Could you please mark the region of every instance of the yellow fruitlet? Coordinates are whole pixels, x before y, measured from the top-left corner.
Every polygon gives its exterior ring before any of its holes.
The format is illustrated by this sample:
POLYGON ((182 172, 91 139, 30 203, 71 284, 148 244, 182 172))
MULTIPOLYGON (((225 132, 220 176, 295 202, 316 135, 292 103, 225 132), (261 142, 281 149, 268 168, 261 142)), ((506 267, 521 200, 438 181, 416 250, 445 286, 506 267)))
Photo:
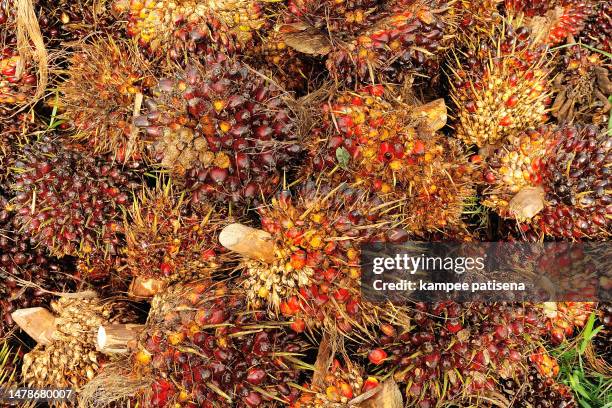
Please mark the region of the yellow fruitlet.
POLYGON ((145 365, 151 362, 151 354, 149 353, 145 350, 140 350, 136 355, 136 361, 141 364, 145 365))
POLYGON ((269 290, 264 286, 263 286, 259 288, 258 292, 258 296, 261 298, 267 298, 269 294, 269 290))
POLYGON ((185 336, 183 333, 179 332, 175 332, 168 335, 168 342, 173 345, 177 345, 181 343, 184 340, 185 336))
POLYGON ((226 105, 225 101, 221 100, 217 100, 213 102, 213 106, 216 111, 219 112, 224 109, 225 105, 226 105))

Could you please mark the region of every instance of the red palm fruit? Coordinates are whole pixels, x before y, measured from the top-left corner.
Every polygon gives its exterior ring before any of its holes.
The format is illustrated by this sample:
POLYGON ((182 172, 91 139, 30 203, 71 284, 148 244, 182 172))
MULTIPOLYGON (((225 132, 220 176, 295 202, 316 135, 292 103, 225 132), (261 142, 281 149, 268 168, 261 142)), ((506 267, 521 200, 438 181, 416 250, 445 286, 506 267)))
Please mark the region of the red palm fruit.
POLYGON ((339 408, 346 407, 348 402, 353 399, 358 397, 367 390, 364 383, 364 369, 349 361, 342 365, 338 360, 334 360, 323 375, 319 384, 311 384, 303 387, 309 391, 303 391, 297 400, 291 404, 291 408, 339 408))
POLYGON ((500 378, 520 378, 525 372, 526 359, 542 341, 542 327, 529 323, 532 316, 539 317, 539 309, 529 305, 439 302, 415 304, 409 313, 411 325, 388 334, 382 330, 361 346, 359 350, 379 370, 393 370, 394 381, 405 385, 405 401, 410 406, 415 406, 426 398, 433 407, 467 394, 476 395, 490 392, 500 378), (462 327, 456 332, 452 322, 460 319, 462 327))
POLYGON ((550 378, 554 378, 558 375, 560 368, 557 361, 552 357, 549 354, 544 347, 540 347, 532 353, 529 358, 530 363, 534 366, 541 375, 550 378))
POLYGON ((592 52, 581 46, 577 45, 565 49, 558 68, 559 72, 553 81, 553 89, 556 93, 552 107, 552 115, 562 122, 568 122, 589 123, 600 126, 607 126, 611 108, 606 96, 612 93, 612 78, 608 69, 608 65, 597 52, 592 52))
POLYGON ((66 80, 59 85, 59 108, 64 111, 61 117, 68 120, 73 129, 75 139, 82 142, 99 153, 105 154, 109 153, 122 162, 132 157, 137 159, 141 158, 147 144, 147 137, 138 135, 138 131, 131 123, 135 107, 145 91, 152 82, 152 77, 147 74, 147 67, 133 50, 126 44, 109 41, 99 41, 83 45, 70 57, 66 80))
POLYGON ((612 154, 612 143, 605 130, 592 126, 567 126, 558 129, 555 133, 555 142, 548 150, 543 161, 543 185, 546 196, 546 205, 534 220, 534 224, 545 235, 578 239, 585 238, 609 237, 611 233, 610 225, 603 220, 609 215, 612 199, 607 186, 609 182, 609 168, 604 164, 610 162, 612 154))
POLYGON ((228 198, 239 203, 256 201, 276 190, 281 181, 282 174, 301 151, 294 116, 282 90, 240 62, 231 59, 221 54, 207 55, 205 65, 194 64, 185 70, 179 68, 175 77, 160 80, 152 91, 153 95, 145 100, 146 110, 133 122, 153 138, 150 155, 173 174, 182 179, 197 201, 213 200, 225 202, 228 198))
POLYGON ((169 282, 180 280, 185 281, 198 277, 208 277, 222 265, 226 256, 223 249, 218 243, 216 236, 222 224, 222 215, 215 210, 214 206, 203 203, 192 205, 183 199, 171 182, 159 181, 155 188, 143 188, 142 192, 135 198, 131 207, 124 217, 125 245, 123 252, 127 265, 125 271, 132 275, 163 280, 169 282))
POLYGON ((483 147, 490 144, 500 145, 510 134, 543 124, 546 120, 547 100, 550 91, 548 81, 550 69, 544 57, 545 48, 533 42, 527 28, 512 26, 517 23, 512 20, 505 20, 501 23, 495 25, 490 34, 466 37, 460 45, 461 53, 455 55, 450 77, 451 89, 450 95, 455 105, 456 125, 457 137, 468 144, 483 147))
POLYGON ((473 165, 469 162, 457 141, 437 134, 429 126, 433 123, 436 130, 445 124, 446 108, 441 100, 422 106, 414 106, 397 102, 390 102, 391 97, 380 94, 380 87, 369 86, 359 91, 338 93, 320 109, 321 125, 312 132, 310 160, 302 172, 306 174, 325 172, 333 182, 355 183, 382 202, 395 204, 385 215, 414 235, 462 226, 461 216, 466 199, 474 194, 472 183, 473 165))
POLYGON ((174 59, 180 59, 186 52, 193 53, 206 51, 212 48, 231 53, 239 52, 253 45, 258 39, 258 33, 267 26, 266 16, 272 14, 274 10, 267 10, 272 4, 256 0, 240 0, 236 1, 218 0, 208 0, 204 2, 193 0, 165 0, 161 1, 117 0, 113 6, 115 12, 128 17, 127 32, 129 36, 134 38, 151 53, 158 56, 167 55, 174 59))
POLYGON ((139 337, 137 350, 131 358, 133 362, 132 375, 163 379, 173 378, 162 388, 168 398, 159 398, 143 389, 135 390, 144 406, 157 407, 168 407, 173 401, 172 395, 182 395, 181 399, 191 401, 198 406, 224 406, 230 398, 236 407, 264 406, 270 397, 288 403, 296 399, 298 392, 286 384, 299 381, 300 373, 283 354, 293 355, 308 347, 293 333, 285 331, 283 325, 263 320, 264 314, 259 312, 245 313, 246 300, 240 292, 218 284, 183 284, 172 286, 164 293, 154 298, 146 327, 139 337), (152 356, 142 364, 140 354, 152 356), (222 316, 212 320, 206 316, 222 316))
POLYGON ((510 15, 523 17, 525 25, 532 28, 539 41, 552 45, 556 45, 563 42, 570 36, 577 36, 581 32, 585 25, 586 20, 593 14, 593 8, 590 1, 578 0, 505 0, 504 4, 506 13, 510 15))
POLYGON ((577 404, 571 391, 566 385, 558 383, 553 379, 542 374, 532 365, 527 373, 523 376, 517 379, 505 379, 501 381, 499 387, 501 391, 506 398, 513 399, 534 406, 538 405, 552 407, 557 407, 576 408, 577 404))
POLYGON ((594 10, 590 17, 586 20, 584 29, 582 31, 578 39, 582 43, 587 44, 593 47, 609 53, 612 51, 612 5, 609 1, 603 0, 597 0, 593 2, 594 4, 594 10))
POLYGON ((371 363, 375 365, 379 365, 382 364, 387 357, 387 353, 384 350, 380 349, 375 349, 371 351, 370 351, 368 355, 368 359, 371 363))
POLYGON ((45 135, 41 141, 24 147, 15 165, 16 169, 11 188, 15 195, 11 202, 16 212, 16 223, 37 242, 47 248, 52 255, 62 256, 67 255, 88 257, 118 254, 119 235, 122 229, 120 206, 128 204, 130 191, 141 182, 141 170, 137 167, 132 168, 120 166, 107 158, 94 158, 65 147, 61 147, 45 135))
POLYGON ((576 330, 584 327, 589 317, 595 308, 595 304, 590 302, 547 302, 542 305, 544 315, 547 319, 546 324, 546 329, 550 335, 553 344, 557 345, 562 342, 567 338, 572 336, 576 330))

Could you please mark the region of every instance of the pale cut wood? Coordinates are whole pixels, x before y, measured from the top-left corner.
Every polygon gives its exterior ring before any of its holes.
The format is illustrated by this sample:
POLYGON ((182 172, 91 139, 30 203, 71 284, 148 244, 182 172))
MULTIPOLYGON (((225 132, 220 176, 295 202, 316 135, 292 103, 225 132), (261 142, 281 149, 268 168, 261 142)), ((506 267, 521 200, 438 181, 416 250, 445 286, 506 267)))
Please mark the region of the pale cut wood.
POLYGON ((164 282, 160 280, 151 278, 145 279, 147 278, 137 277, 132 280, 129 289, 129 296, 137 298, 150 298, 161 292, 166 286, 164 282))
POLYGON ((15 311, 10 315, 16 324, 39 344, 44 345, 50 344, 53 340, 53 334, 56 329, 56 318, 51 312, 44 308, 40 307, 21 309, 15 311))
POLYGON ((276 260, 274 253, 275 249, 271 234, 261 230, 252 228, 238 223, 234 223, 229 225, 222 230, 219 236, 219 241, 224 247, 245 257, 262 261, 268 263, 272 263, 276 260))
POLYGON ((146 326, 139 324, 111 324, 113 325, 101 326, 99 327, 97 336, 96 345, 97 350, 105 354, 124 354, 136 345, 137 337, 144 328, 146 326))

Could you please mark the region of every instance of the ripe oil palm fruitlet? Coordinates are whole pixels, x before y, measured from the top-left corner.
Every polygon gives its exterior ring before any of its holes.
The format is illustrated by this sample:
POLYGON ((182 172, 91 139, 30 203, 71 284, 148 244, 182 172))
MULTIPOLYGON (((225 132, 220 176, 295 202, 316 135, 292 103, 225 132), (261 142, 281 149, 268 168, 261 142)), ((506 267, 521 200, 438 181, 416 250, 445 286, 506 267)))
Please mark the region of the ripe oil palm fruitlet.
MULTIPOLYGON (((563 408, 608 406, 610 385, 610 258, 605 244, 612 236, 611 5, 599 0, 0 0, 0 388, 73 389, 73 398, 60 401, 28 401, 22 406, 181 408, 267 408, 480 407, 563 408), (514 267, 540 285, 524 294, 556 292, 554 298, 516 296, 484 302, 439 292, 424 300, 410 289, 389 297, 369 284, 372 276, 387 288, 410 287, 385 264, 383 273, 368 275, 380 256, 373 251, 424 250, 430 242, 447 249, 456 243, 499 269, 514 267), (498 263, 505 247, 500 241, 522 250, 498 263), (484 254, 480 244, 493 241, 499 251, 484 254)), ((493 278, 487 270, 476 276, 467 267, 468 284, 493 278)))

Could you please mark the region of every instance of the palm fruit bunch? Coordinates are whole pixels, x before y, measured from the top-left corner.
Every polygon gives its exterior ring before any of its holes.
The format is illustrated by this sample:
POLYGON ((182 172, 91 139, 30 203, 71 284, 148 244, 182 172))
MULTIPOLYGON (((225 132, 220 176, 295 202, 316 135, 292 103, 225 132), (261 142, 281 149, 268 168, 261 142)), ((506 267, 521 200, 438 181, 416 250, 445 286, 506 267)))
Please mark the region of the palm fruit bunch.
POLYGON ((612 160, 612 143, 606 131, 591 125, 587 126, 564 127, 557 131, 556 141, 547 154, 542 167, 546 205, 538 217, 537 223, 541 231, 547 235, 569 238, 593 238, 610 236, 610 226, 607 220, 610 214, 611 196, 608 188, 610 167, 605 164, 612 160))
POLYGON ((541 339, 539 335, 538 310, 529 306, 495 303, 460 304, 452 302, 415 303, 411 325, 402 328, 384 324, 380 326, 374 340, 363 344, 360 349, 368 358, 371 364, 386 373, 391 373, 397 382, 405 385, 405 402, 416 407, 432 407, 465 395, 477 395, 494 389, 497 378, 513 378, 521 373, 528 357, 541 339))
POLYGON ((43 388, 47 387, 62 388, 73 388, 77 390, 94 377, 104 363, 105 357, 95 349, 95 341, 99 327, 108 323, 120 322, 124 319, 132 317, 129 309, 125 303, 121 303, 102 300, 96 297, 83 298, 67 297, 61 297, 56 300, 52 301, 50 306, 56 316, 55 329, 48 345, 40 344, 23 356, 22 377, 23 383, 32 387, 43 388))
POLYGON ((345 332, 350 331, 353 320, 360 320, 362 314, 359 289, 360 281, 359 254, 359 241, 367 238, 366 226, 376 224, 375 202, 367 202, 360 191, 343 185, 334 189, 327 185, 309 181, 301 187, 293 199, 287 191, 272 199, 269 204, 258 209, 263 230, 271 235, 274 243, 274 259, 272 263, 253 259, 244 259, 243 284, 252 307, 259 308, 266 307, 274 313, 282 315, 293 320, 292 329, 298 332, 304 331, 306 326, 312 328, 321 326, 337 328, 345 332))
POLYGON ((205 200, 243 202, 257 200, 274 192, 282 181, 283 174, 297 158, 301 151, 294 113, 282 90, 239 61, 230 59, 222 54, 208 54, 203 65, 195 64, 184 70, 178 68, 175 76, 160 80, 152 90, 152 97, 145 99, 146 111, 133 122, 154 139, 150 154, 164 168, 177 177, 185 180, 186 188, 192 192, 196 200, 205 200))
POLYGON ((599 53, 590 51, 580 46, 576 45, 565 50, 562 60, 559 74, 554 78, 553 89, 556 93, 551 110, 554 117, 563 122, 591 123, 597 125, 606 125, 612 106, 608 100, 608 95, 612 94, 612 81, 608 69, 609 65, 599 53))
POLYGON ((612 52, 612 5, 609 1, 603 0, 596 0, 594 5, 594 9, 589 19, 586 21, 584 29, 578 39, 583 43, 591 46, 606 52, 612 52))
POLYGON ((291 408, 343 408, 351 406, 350 401, 358 397, 365 392, 378 386, 378 380, 372 377, 364 378, 363 369, 349 361, 345 364, 334 358, 329 368, 322 377, 319 384, 312 384, 308 387, 304 387, 300 396, 291 406, 291 408))
POLYGON ((61 118, 68 121, 67 125, 73 128, 74 138, 101 154, 111 153, 117 160, 122 162, 130 158, 140 159, 146 147, 146 138, 138 135, 138 129, 132 125, 132 119, 142 101, 142 95, 151 83, 152 79, 146 65, 138 55, 125 44, 99 40, 90 44, 84 44, 69 58, 66 78, 59 86, 59 106, 63 111, 61 118))
MULTIPOLYGON (((312 133, 311 163, 304 172, 329 172, 328 178, 335 183, 346 182, 356 184, 359 188, 372 193, 385 203, 396 206, 387 215, 415 235, 462 225, 461 218, 466 199, 474 194, 472 183, 473 166, 469 162, 460 144, 455 140, 438 134, 424 126, 424 120, 412 112, 420 109, 401 103, 394 103, 384 97, 383 86, 369 86, 358 92, 341 92, 320 108, 323 113, 320 127, 312 133)), ((431 113, 446 118, 445 113, 431 113)))
POLYGON ((60 45, 60 42, 69 42, 81 40, 93 32, 99 32, 113 29, 113 18, 111 14, 110 4, 104 1, 88 0, 73 1, 65 0, 36 0, 36 10, 39 23, 42 32, 45 38, 54 46, 60 45))
POLYGON ((9 0, 4 0, 0 2, 0 119, 9 113, 8 112, 29 102, 36 90, 37 78, 36 74, 33 72, 32 67, 22 55, 20 55, 17 45, 17 31, 13 1, 9 0))
POLYGON ((266 18, 269 11, 266 2, 255 0, 208 0, 203 2, 194 0, 117 0, 113 5, 114 12, 126 15, 128 21, 127 28, 128 35, 136 40, 151 53, 155 55, 167 55, 174 59, 180 59, 185 52, 192 53, 207 52, 212 48, 233 54, 252 46, 258 39, 258 32, 268 25, 266 18))
POLYGON ((435 77, 439 68, 439 54, 448 47, 448 32, 454 23, 444 1, 417 2, 400 0, 390 2, 381 14, 383 17, 366 29, 360 32, 353 39, 332 52, 327 61, 327 69, 338 78, 349 76, 351 72, 362 81, 372 81, 376 71, 382 72, 387 79, 402 80, 406 72, 413 71, 435 77))
POLYGON ((549 126, 543 126, 536 130, 527 130, 522 132, 509 134, 504 143, 491 152, 486 159, 486 164, 483 174, 484 181, 488 182, 488 187, 484 190, 485 198, 483 204, 496 210, 503 217, 517 217, 521 219, 533 216, 536 209, 540 210, 542 208, 522 208, 520 214, 515 204, 517 200, 512 200, 522 189, 533 188, 542 184, 543 170, 543 161, 546 153, 554 141, 554 129, 549 126))
POLYGON ((591 314, 595 309, 595 304, 590 302, 547 302, 542 305, 544 315, 546 318, 546 330, 550 336, 551 340, 553 344, 559 344, 574 334, 576 329, 580 329, 584 327, 591 314))
POLYGON ((39 142, 24 146, 15 165, 15 171, 11 188, 16 196, 10 201, 16 212, 16 224, 27 234, 33 237, 35 242, 47 248, 51 254, 61 257, 65 255, 86 257, 95 254, 113 255, 117 253, 120 237, 122 212, 119 206, 128 204, 131 191, 141 183, 141 172, 139 168, 122 167, 107 157, 94 158, 61 145, 50 136, 43 136, 39 142))
POLYGON ((407 72, 421 72, 433 75, 438 67, 438 53, 449 45, 447 33, 453 23, 446 7, 439 1, 416 2, 401 0, 380 1, 374 0, 346 1, 327 1, 298 0, 289 2, 280 29, 287 33, 292 47, 301 52, 312 55, 326 55, 326 66, 333 77, 342 82, 380 81, 379 74, 390 80, 402 80, 407 72))
POLYGON ((594 126, 577 125, 556 127, 544 126, 535 131, 528 131, 511 139, 488 160, 490 167, 485 170, 484 177, 491 187, 491 195, 484 203, 492 206, 503 216, 517 217, 541 233, 550 236, 572 238, 607 237, 610 233, 606 220, 609 214, 610 196, 606 189, 609 169, 603 163, 609 162, 611 143, 605 132, 594 126))
POLYGON ((146 407, 167 407, 179 405, 187 407, 211 407, 224 406, 247 407, 270 406, 276 402, 288 403, 296 398, 298 392, 288 384, 299 381, 299 370, 295 369, 287 356, 298 356, 305 346, 295 333, 286 332, 281 325, 263 320, 264 314, 260 312, 245 312, 246 299, 237 292, 222 285, 211 285, 207 283, 175 285, 154 298, 145 330, 140 336, 137 349, 132 357, 135 372, 143 378, 152 378, 152 385, 142 391, 141 400, 146 407))
POLYGON ((197 277, 208 277, 223 264, 224 257, 222 249, 216 239, 221 223, 220 216, 212 206, 202 203, 196 206, 191 206, 170 182, 159 182, 155 188, 144 187, 140 194, 134 199, 132 206, 126 214, 124 223, 125 237, 125 246, 122 252, 126 259, 127 269, 132 275, 162 280, 166 282, 179 281, 187 281, 197 277))
POLYGON ((59 260, 50 256, 41 246, 36 246, 28 236, 19 232, 15 223, 15 214, 12 210, 7 198, 0 193, 0 276, 1 280, 0 287, 0 337, 14 326, 10 313, 17 309, 41 306, 50 301, 50 296, 42 289, 61 292, 70 290, 75 287, 75 282, 71 275, 69 267, 59 260), (36 286, 23 286, 28 282, 35 282, 36 286))
POLYGON ((532 28, 539 40, 550 45, 557 45, 564 42, 569 36, 577 36, 583 29, 587 20, 593 12, 592 2, 583 0, 504 0, 505 11, 508 15, 519 16, 523 17, 526 26, 532 28))
POLYGON ((456 120, 455 126, 456 136, 467 144, 482 147, 501 144, 510 134, 546 123, 550 92, 548 76, 551 70, 545 58, 546 48, 531 41, 529 30, 516 20, 505 20, 493 27, 491 32, 463 40, 459 50, 455 54, 455 61, 451 64, 449 77, 450 87, 450 96, 454 103, 456 120))
POLYGON ((578 407, 570 389, 565 385, 557 382, 552 378, 542 374, 534 367, 530 366, 529 370, 522 379, 504 379, 500 381, 500 389, 509 401, 513 401, 521 406, 537 408, 573 408, 578 407))

